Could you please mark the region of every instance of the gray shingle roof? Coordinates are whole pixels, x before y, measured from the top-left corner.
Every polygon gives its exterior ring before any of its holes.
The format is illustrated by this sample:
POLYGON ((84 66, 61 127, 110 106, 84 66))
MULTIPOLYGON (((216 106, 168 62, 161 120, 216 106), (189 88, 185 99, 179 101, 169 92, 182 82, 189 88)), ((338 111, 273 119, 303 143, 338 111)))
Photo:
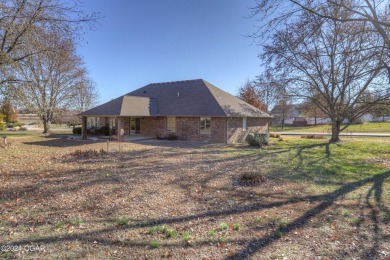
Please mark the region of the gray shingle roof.
POLYGON ((196 80, 192 80, 150 84, 104 104, 79 114, 85 116, 209 116, 220 117, 233 116, 256 117, 270 117, 270 115, 254 107, 234 96, 201 79, 196 80))

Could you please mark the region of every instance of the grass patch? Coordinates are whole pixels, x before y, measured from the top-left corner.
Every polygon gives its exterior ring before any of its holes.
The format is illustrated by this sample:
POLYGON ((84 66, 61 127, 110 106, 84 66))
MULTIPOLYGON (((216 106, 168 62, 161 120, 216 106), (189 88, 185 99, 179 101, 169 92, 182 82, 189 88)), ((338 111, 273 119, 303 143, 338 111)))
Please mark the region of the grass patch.
MULTIPOLYGON (((344 132, 367 133, 390 133, 390 122, 366 122, 362 124, 350 125, 344 132)), ((282 128, 278 126, 271 126, 269 131, 276 132, 308 132, 331 133, 331 125, 319 125, 315 126, 297 127, 290 126, 282 128)))
POLYGON ((351 225, 358 226, 362 221, 362 219, 357 217, 355 217, 350 220, 351 225))
POLYGON ((161 233, 165 234, 168 230, 168 227, 164 225, 160 226, 156 226, 149 228, 149 234, 154 234, 158 232, 161 233))
POLYGON ((84 224, 84 220, 81 218, 72 218, 69 220, 69 224, 70 223, 75 226, 77 227, 81 225, 83 222, 84 224))
POLYGON ((150 244, 150 248, 155 249, 160 247, 160 242, 156 240, 152 240, 151 242, 150 240, 149 246, 150 244))
POLYGON ((228 224, 223 222, 224 223, 220 223, 219 226, 219 230, 221 231, 226 230, 230 227, 229 226, 228 224))
POLYGON ((117 226, 121 226, 128 225, 129 221, 129 219, 125 218, 119 218, 121 219, 117 219, 115 222, 115 223, 117 226))
POLYGON ((234 224, 233 228, 235 231, 239 231, 240 227, 240 225, 241 224, 238 223, 234 224))
POLYGON ((53 228, 55 230, 62 229, 60 228, 64 227, 65 223, 63 222, 58 222, 60 223, 56 223, 53 228))
POLYGON ((381 210, 380 215, 382 219, 387 221, 390 220, 390 212, 386 211, 382 211, 381 210))
POLYGON ((350 216, 350 212, 347 210, 343 210, 341 213, 342 216, 345 217, 349 217, 350 216))
POLYGON ((176 230, 168 230, 166 233, 167 238, 174 238, 176 234, 176 230))
POLYGON ((184 242, 189 242, 191 239, 190 233, 187 231, 182 234, 182 238, 184 242))

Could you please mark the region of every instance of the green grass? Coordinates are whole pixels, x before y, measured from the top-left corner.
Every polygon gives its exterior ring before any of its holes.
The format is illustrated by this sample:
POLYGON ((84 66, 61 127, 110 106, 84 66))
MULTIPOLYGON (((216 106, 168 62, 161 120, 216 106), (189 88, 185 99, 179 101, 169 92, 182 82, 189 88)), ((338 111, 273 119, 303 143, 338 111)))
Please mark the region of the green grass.
MULTIPOLYGON (((346 129, 342 132, 366 133, 390 133, 390 122, 367 122, 357 125, 351 125, 346 129)), ((283 129, 278 126, 271 126, 270 129, 271 132, 310 132, 327 133, 331 133, 331 125, 317 125, 319 126, 296 127, 288 126, 283 129)))
POLYGON ((182 235, 182 237, 183 241, 188 242, 191 240, 191 236, 190 236, 189 232, 184 232, 182 235))
POLYGON ((115 222, 117 226, 123 226, 128 224, 129 220, 130 219, 124 218, 119 218, 121 219, 117 219, 115 222))
POLYGON ((219 225, 219 229, 220 231, 225 230, 227 230, 229 227, 230 226, 226 223, 220 223, 219 225))
POLYGON ((308 139, 304 139, 296 137, 285 137, 284 141, 280 142, 273 140, 270 145, 263 148, 264 149, 242 151, 242 153, 257 153, 260 158, 257 163, 260 167, 265 164, 268 166, 264 169, 264 175, 270 177, 285 178, 296 181, 309 181, 319 185, 340 185, 352 181, 356 181, 376 174, 383 173, 386 169, 386 165, 379 162, 389 160, 390 156, 390 138, 342 138, 343 142, 329 144, 327 140, 308 139), (374 162, 378 159, 378 163, 374 162))
POLYGON ((384 211, 383 210, 380 214, 384 221, 385 220, 390 220, 390 212, 384 211))
POLYGON ((240 229, 240 225, 241 224, 237 223, 233 225, 235 226, 232 228, 236 231, 238 231, 240 229))
POLYGON ((176 234, 176 230, 167 230, 166 234, 167 238, 174 238, 176 234))
POLYGON ((64 222, 58 222, 60 223, 56 223, 53 228, 55 230, 61 229, 65 224, 64 222))
POLYGON ((83 223, 84 223, 83 219, 79 218, 72 218, 68 221, 75 226, 79 226, 83 223))
POLYGON ((149 234, 154 234, 158 232, 163 233, 163 234, 167 233, 168 229, 168 227, 164 225, 162 226, 157 226, 149 228, 149 234))
POLYGON ((357 217, 355 217, 351 219, 350 223, 353 225, 357 226, 361 223, 362 219, 357 217))
POLYGON ((155 249, 159 247, 160 247, 160 245, 159 241, 155 240, 152 240, 150 243, 150 247, 153 249, 155 249))

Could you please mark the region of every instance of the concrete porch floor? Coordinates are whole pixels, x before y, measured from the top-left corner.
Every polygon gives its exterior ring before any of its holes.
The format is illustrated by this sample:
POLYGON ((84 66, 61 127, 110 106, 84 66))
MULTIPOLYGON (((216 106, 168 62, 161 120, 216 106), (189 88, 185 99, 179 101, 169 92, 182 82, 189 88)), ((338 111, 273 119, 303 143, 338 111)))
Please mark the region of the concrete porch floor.
POLYGON ((157 139, 154 137, 146 136, 138 135, 125 135, 123 140, 126 141, 139 141, 144 140, 157 139))

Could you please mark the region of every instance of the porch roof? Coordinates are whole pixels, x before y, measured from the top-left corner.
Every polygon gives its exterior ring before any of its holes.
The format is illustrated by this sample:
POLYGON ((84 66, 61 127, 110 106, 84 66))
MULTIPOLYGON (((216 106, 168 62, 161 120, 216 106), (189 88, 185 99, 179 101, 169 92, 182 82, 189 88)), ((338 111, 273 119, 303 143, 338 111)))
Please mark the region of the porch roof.
POLYGON ((156 107, 156 103, 153 98, 124 95, 116 99, 110 101, 80 114, 82 116, 96 115, 97 116, 151 116, 157 114, 156 107))

